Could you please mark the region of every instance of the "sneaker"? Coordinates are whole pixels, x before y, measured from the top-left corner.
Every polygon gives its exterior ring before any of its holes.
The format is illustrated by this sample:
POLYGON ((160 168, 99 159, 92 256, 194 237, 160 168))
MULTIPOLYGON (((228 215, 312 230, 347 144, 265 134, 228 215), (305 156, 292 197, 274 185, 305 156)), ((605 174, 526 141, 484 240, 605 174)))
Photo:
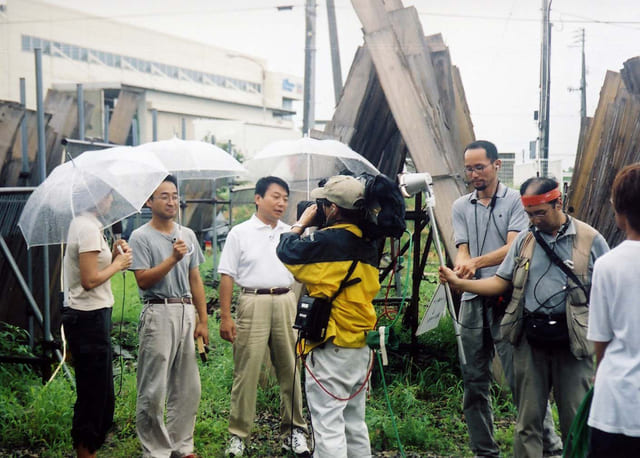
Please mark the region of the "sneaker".
POLYGON ((305 434, 300 428, 293 428, 292 434, 285 436, 283 443, 282 448, 287 451, 292 450, 296 455, 303 456, 310 456, 310 452, 305 434))
POLYGON ((239 457, 243 456, 244 451, 245 447, 244 443, 241 438, 235 435, 232 435, 228 446, 225 452, 225 456, 235 457, 239 457))

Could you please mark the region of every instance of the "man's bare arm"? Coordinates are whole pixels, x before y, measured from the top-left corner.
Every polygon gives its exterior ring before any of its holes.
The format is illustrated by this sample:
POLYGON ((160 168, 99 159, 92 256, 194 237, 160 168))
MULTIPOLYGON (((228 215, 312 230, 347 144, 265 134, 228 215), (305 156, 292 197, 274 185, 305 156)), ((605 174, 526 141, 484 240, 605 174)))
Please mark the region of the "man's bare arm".
POLYGON ((203 337, 205 344, 209 344, 208 320, 205 291, 198 266, 189 270, 189 281, 192 298, 199 319, 194 334, 194 338, 203 337))
POLYGON ((234 281, 232 277, 225 274, 221 274, 221 277, 219 289, 220 313, 221 318, 220 327, 220 335, 223 339, 233 343, 236 336, 236 328, 235 323, 231 315, 231 305, 234 281))

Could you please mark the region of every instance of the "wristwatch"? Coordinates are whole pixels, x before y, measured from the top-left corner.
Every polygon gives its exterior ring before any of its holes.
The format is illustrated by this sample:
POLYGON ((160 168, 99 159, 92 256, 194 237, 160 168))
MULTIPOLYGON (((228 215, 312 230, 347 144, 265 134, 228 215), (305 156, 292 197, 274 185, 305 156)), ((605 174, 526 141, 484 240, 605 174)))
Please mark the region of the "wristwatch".
POLYGON ((291 229, 297 228, 296 227, 301 229, 304 230, 305 228, 302 224, 298 223, 294 223, 291 227, 291 229))

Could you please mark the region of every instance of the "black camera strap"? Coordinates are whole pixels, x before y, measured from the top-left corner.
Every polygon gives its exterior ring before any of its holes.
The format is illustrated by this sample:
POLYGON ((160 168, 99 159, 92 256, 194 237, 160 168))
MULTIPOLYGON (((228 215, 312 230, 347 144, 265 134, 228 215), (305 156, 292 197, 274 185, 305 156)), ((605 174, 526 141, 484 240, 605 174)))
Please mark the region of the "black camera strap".
POLYGON ((531 230, 537 242, 545 252, 551 261, 555 264, 585 293, 586 297, 588 297, 588 293, 582 282, 578 278, 575 274, 559 257, 549 246, 542 236, 536 228, 532 226, 531 230))
POLYGON ((357 260, 353 260, 348 270, 346 275, 340 284, 338 290, 333 294, 329 300, 331 304, 334 300, 340 293, 343 290, 347 287, 354 285, 361 282, 361 278, 349 279, 353 273, 358 262, 357 260))

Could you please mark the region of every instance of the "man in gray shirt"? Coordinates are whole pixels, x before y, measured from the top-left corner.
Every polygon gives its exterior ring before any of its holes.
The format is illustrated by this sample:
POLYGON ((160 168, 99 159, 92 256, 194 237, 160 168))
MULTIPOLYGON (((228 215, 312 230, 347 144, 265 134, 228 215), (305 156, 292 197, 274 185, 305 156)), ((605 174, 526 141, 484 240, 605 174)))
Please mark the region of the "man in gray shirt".
POLYGON ((136 428, 142 445, 144 457, 187 457, 193 455, 193 434, 201 390, 194 339, 200 336, 208 343, 207 315, 204 288, 199 269, 204 257, 193 231, 174 222, 179 203, 176 179, 168 175, 145 204, 152 210, 152 220, 133 232, 129 243, 135 250, 132 266, 144 304, 139 323, 139 348, 137 372, 136 428), (199 320, 196 325, 196 309, 199 320))
POLYGON ((460 279, 451 269, 440 267, 440 279, 453 287, 482 296, 501 295, 513 284, 514 298, 507 307, 501 326, 503 335, 508 336, 513 345, 514 395, 519 410, 514 439, 514 456, 519 457, 542 457, 542 425, 550 390, 553 389, 560 419, 560 428, 565 439, 578 407, 588 389, 593 372, 593 363, 586 339, 587 314, 587 293, 594 260, 609 249, 604 238, 591 227, 565 214, 562 210, 562 200, 557 181, 547 178, 530 178, 520 188, 521 199, 532 224, 531 231, 523 231, 514 240, 504 260, 494 276, 477 280, 460 279), (580 280, 582 285, 579 289, 561 267, 553 261, 537 240, 540 236, 551 250, 580 280), (585 287, 585 294, 579 293, 585 287))
MULTIPOLYGON (((455 201, 452 209, 455 242, 458 250, 453 271, 461 278, 468 279, 488 278, 494 275, 516 236, 529 226, 518 192, 499 182, 498 172, 501 165, 496 146, 489 141, 479 140, 468 145, 465 150, 465 175, 475 189, 472 193, 462 196, 455 201)), ((508 382, 513 393, 512 345, 500 338, 500 319, 503 306, 496 297, 487 297, 465 292, 462 297, 460 320, 462 329, 461 336, 467 362, 462 368, 464 386, 463 409, 469 433, 472 451, 479 456, 493 457, 501 455, 493 436, 493 417, 490 394, 491 372, 491 363, 497 349, 508 382)), ((552 417, 549 410, 548 425, 545 429, 545 452, 562 451, 562 444, 554 429, 552 417)))

